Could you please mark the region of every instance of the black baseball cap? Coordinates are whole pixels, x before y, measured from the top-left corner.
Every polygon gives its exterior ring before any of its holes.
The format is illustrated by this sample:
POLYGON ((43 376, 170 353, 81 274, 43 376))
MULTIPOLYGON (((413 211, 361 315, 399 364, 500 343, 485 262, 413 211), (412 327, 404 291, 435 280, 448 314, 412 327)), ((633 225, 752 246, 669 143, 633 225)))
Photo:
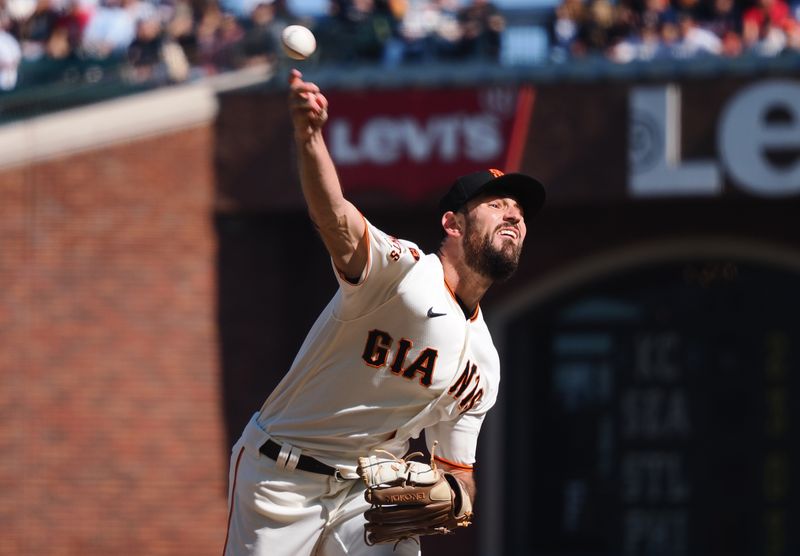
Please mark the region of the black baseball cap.
POLYGON ((545 189, 541 182, 530 176, 519 173, 513 173, 505 174, 501 171, 496 169, 488 169, 458 177, 439 203, 440 212, 457 211, 470 200, 482 194, 507 194, 517 199, 522 207, 526 218, 530 218, 540 210, 545 200, 545 189))

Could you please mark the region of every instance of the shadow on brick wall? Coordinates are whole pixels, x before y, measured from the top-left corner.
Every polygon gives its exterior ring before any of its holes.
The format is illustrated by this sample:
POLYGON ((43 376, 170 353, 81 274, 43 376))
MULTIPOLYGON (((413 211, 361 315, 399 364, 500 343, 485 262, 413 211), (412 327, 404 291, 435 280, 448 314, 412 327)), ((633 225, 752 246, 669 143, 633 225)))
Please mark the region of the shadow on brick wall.
POLYGON ((269 215, 257 214, 218 215, 215 220, 218 243, 217 265, 218 271, 218 298, 217 313, 222 373, 222 400, 227 436, 226 453, 237 440, 250 417, 261 405, 286 372, 307 331, 336 288, 335 278, 328 270, 329 263, 317 236, 304 212, 269 215))

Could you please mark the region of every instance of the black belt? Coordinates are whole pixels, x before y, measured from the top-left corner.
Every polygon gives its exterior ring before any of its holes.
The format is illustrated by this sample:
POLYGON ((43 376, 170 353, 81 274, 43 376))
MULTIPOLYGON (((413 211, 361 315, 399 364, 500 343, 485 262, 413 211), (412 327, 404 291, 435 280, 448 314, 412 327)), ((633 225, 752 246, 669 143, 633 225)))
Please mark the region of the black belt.
MULTIPOLYGON (((304 455, 300 455, 296 467, 298 469, 319 474, 334 476, 338 476, 338 470, 311 457, 304 455)), ((259 449, 260 453, 276 461, 281 450, 281 446, 270 439, 268 439, 259 449)))

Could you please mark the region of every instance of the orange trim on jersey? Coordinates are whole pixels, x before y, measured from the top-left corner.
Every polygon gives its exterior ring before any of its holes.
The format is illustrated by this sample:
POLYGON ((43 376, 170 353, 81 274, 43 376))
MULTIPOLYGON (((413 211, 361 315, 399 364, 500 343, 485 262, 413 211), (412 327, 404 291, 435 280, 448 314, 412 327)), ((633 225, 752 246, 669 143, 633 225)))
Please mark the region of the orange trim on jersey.
POLYGON ((529 84, 520 88, 518 92, 517 103, 513 125, 509 141, 505 169, 509 172, 516 172, 520 170, 523 152, 526 142, 531 123, 531 119, 535 98, 535 90, 529 84))
MULTIPOLYGON (((450 294, 455 302, 461 307, 461 304, 458 299, 454 291, 449 284, 445 277, 444 282, 447 290, 450 294)), ((471 321, 475 321, 477 318, 479 313, 480 305, 478 304, 475 309, 473 315, 468 319, 471 321)))
MULTIPOLYGON (((365 229, 364 231, 363 240, 367 242, 367 258, 364 269, 362 269, 362 276, 365 271, 369 271, 371 264, 371 243, 369 240, 369 225, 363 213, 358 212, 364 222, 365 229)), ((343 281, 352 286, 356 287, 362 285, 366 280, 367 276, 364 276, 364 279, 354 283, 350 281, 338 267, 335 267, 337 273, 343 281)))
POLYGON ((239 466, 245 447, 243 446, 238 454, 235 466, 234 473, 233 482, 231 487, 230 504, 226 533, 225 543, 223 547, 222 555, 225 556, 229 539, 230 531, 230 526, 232 518, 236 488, 236 482, 237 482, 239 466))
POLYGON ((473 466, 471 465, 459 464, 448 460, 437 455, 438 456, 434 456, 434 460, 439 461, 453 467, 464 470, 473 471, 473 466))

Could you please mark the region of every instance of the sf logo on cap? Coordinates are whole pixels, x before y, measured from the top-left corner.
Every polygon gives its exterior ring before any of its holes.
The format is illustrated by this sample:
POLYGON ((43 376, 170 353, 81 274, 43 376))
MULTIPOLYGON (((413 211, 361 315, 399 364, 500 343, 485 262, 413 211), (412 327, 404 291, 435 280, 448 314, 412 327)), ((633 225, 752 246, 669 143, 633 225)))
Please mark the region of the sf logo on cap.
POLYGON ((497 178, 503 176, 504 174, 503 172, 497 169, 492 168, 488 170, 491 175, 495 178, 497 178))

